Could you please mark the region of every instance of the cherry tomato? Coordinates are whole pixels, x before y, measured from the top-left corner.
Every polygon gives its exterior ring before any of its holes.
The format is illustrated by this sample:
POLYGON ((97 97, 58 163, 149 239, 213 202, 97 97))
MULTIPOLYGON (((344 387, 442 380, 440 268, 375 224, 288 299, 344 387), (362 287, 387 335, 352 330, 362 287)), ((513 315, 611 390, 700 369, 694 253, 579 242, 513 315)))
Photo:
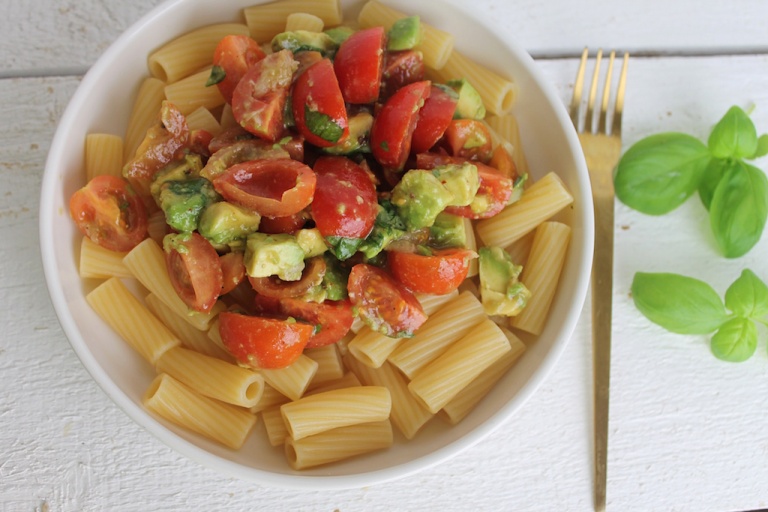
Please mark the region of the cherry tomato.
POLYGON ((214 136, 206 130, 202 129, 197 129, 190 132, 189 148, 191 152, 199 155, 205 159, 209 158, 211 155, 209 148, 210 143, 214 136))
POLYGON ((349 132, 348 122, 346 109, 340 88, 334 70, 333 65, 329 59, 322 59, 308 67, 295 81, 292 98, 292 110, 297 129, 306 141, 319 147, 329 147, 334 145, 345 138, 349 132))
POLYGON ((334 69, 345 101, 354 104, 368 104, 378 100, 385 52, 385 33, 384 28, 379 26, 360 30, 354 33, 341 44, 334 58, 334 69))
POLYGON ((266 317, 252 316, 229 312, 224 312, 219 315, 220 323, 220 334, 224 345, 239 363, 255 368, 270 369, 284 368, 296 361, 302 353, 308 341, 314 330, 313 326, 293 321, 266 317))
POLYGON ((231 104, 234 90, 247 71, 266 56, 264 52, 256 41, 246 35, 227 35, 220 41, 214 51, 213 60, 214 68, 212 72, 212 79, 215 80, 219 77, 224 76, 216 84, 220 92, 227 102, 231 104))
POLYGON ((348 333, 354 321, 354 317, 351 304, 348 300, 338 301, 325 301, 321 303, 309 302, 299 299, 289 299, 280 300, 280 310, 284 314, 320 327, 318 331, 309 338, 306 348, 316 348, 336 343, 348 333))
POLYGON ((398 90, 406 85, 424 80, 424 67, 423 58, 421 52, 410 50, 405 51, 388 52, 385 61, 381 84, 380 99, 387 99, 398 90))
POLYGON ((294 72, 297 64, 289 50, 281 50, 264 58, 251 67, 236 86, 232 98, 232 109, 235 120, 246 130, 260 138, 273 142, 277 140, 283 129, 283 112, 294 72))
POLYGON ((216 251, 206 239, 197 233, 189 234, 172 234, 165 237, 163 242, 166 264, 171 283, 179 296, 187 306, 196 311, 207 313, 211 311, 223 288, 223 279, 222 264, 216 251))
POLYGON ((243 162, 230 167, 223 173, 214 178, 213 182, 215 190, 229 201, 257 212, 263 216, 274 217, 283 217, 298 213, 311 203, 316 184, 316 177, 312 169, 300 162, 290 159, 266 159, 243 162))
POLYGON ((433 255, 427 256, 414 253, 392 251, 388 252, 388 262, 390 270, 394 278, 414 292, 441 295, 449 293, 456 289, 466 278, 471 260, 477 257, 476 252, 465 249, 446 249, 438 251, 433 251, 433 255))
POLYGON ((457 98, 433 84, 429 97, 425 100, 424 105, 419 112, 418 120, 415 127, 412 138, 412 152, 419 153, 427 151, 441 138, 451 122, 457 105, 457 98))
POLYGON ((516 166, 508 151, 501 145, 499 145, 494 148, 490 161, 487 163, 492 167, 500 171, 503 176, 515 180, 518 176, 516 166))
POLYGON ((489 161, 492 153, 492 142, 491 135, 485 124, 480 121, 472 119, 457 119, 451 121, 445 131, 445 139, 451 154, 457 157, 481 161, 485 163, 489 161))
POLYGON ((274 275, 266 277, 255 277, 249 276, 248 279, 252 287, 259 295, 274 298, 282 298, 299 297, 309 292, 312 288, 320 285, 326 272, 326 264, 323 256, 317 256, 307 260, 301 278, 296 281, 285 281, 274 275))
POLYGON ((103 175, 95 177, 84 187, 73 194, 69 204, 71 216, 82 233, 94 242, 109 250, 123 252, 130 250, 147 237, 147 213, 143 202, 131 189, 124 179, 114 176, 103 175))
POLYGON ((241 125, 234 125, 223 130, 217 135, 213 137, 209 144, 208 148, 211 154, 214 154, 220 150, 237 142, 245 140, 251 140, 256 139, 254 135, 247 131, 241 125))
POLYGON ((222 270, 223 283, 220 295, 229 293, 239 285, 244 279, 245 275, 244 256, 243 252, 235 251, 220 256, 220 262, 222 270))
POLYGON ((301 211, 292 215, 281 217, 262 217, 259 226, 259 232, 270 234, 293 233, 303 228, 308 220, 309 216, 306 211, 301 211))
POLYGON ((375 186, 369 174, 362 168, 347 158, 336 156, 326 156, 318 159, 313 167, 317 177, 317 184, 311 209, 316 226, 324 237, 333 236, 349 238, 364 238, 369 234, 373 227, 378 211, 377 196, 375 186))
POLYGON ((383 166, 398 170, 402 169, 410 152, 412 134, 418 119, 418 112, 430 94, 430 81, 422 81, 407 85, 396 92, 385 103, 374 120, 371 132, 371 150, 377 161, 383 166))
POLYGON ((373 330, 391 337, 410 337, 426 321, 427 317, 419 302, 413 294, 385 271, 369 264, 362 263, 354 266, 350 273, 348 284, 349 298, 359 314, 373 330))
POLYGON ((206 164, 200 172, 201 176, 212 181, 218 176, 234 165, 253 160, 278 159, 289 159, 291 155, 277 144, 268 143, 261 139, 247 139, 245 140, 237 141, 219 150, 210 157, 206 164))

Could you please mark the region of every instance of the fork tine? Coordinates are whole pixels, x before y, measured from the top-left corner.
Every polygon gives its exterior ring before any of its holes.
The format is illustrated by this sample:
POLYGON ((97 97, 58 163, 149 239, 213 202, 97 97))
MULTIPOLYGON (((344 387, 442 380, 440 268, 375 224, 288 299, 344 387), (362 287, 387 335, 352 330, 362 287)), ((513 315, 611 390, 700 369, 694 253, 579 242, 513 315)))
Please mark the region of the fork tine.
POLYGON ((582 100, 584 80, 585 73, 588 55, 588 48, 585 47, 582 53, 581 60, 574 85, 573 95, 570 107, 570 116, 573 123, 577 130, 579 129, 579 118, 580 108, 582 100))
POLYGON ((607 115, 611 89, 612 81, 612 74, 615 57, 615 51, 611 51, 608 66, 606 73, 602 98, 598 128, 598 133, 606 133, 607 115))
POLYGON ((596 56, 592 81, 590 88, 588 103, 587 108, 586 123, 584 131, 591 133, 593 129, 595 117, 595 101, 597 92, 600 68, 602 57, 602 49, 599 49, 596 56))
POLYGON ((629 56, 629 53, 625 52, 623 58, 622 69, 616 94, 616 99, 612 125, 611 134, 616 135, 620 135, 621 133, 622 117, 626 84, 627 72, 629 56))

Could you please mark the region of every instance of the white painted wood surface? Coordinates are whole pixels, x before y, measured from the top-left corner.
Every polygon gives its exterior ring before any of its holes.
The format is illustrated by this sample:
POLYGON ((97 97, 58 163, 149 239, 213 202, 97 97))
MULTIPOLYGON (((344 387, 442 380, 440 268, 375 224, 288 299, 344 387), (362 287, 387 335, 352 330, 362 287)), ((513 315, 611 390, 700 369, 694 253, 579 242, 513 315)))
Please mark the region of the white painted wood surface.
MULTIPOLYGON (((158 1, 5 0, 0 27, 1 75, 0 100, 4 114, 0 142, 0 321, 4 327, 0 342, 0 511, 290 510, 347 511, 424 510, 586 511, 592 509, 590 308, 586 307, 572 341, 547 382, 507 425, 476 446, 448 462, 405 481, 344 492, 301 492, 272 489, 220 475, 174 453, 132 423, 97 387, 69 347, 48 300, 41 269, 37 237, 39 189, 46 154, 57 121, 79 82, 79 75, 120 32, 158 1)), ((634 271, 674 271, 705 279, 722 293, 745 267, 768 280, 768 235, 747 257, 725 261, 713 249, 703 208, 694 197, 679 210, 660 219, 644 216, 617 203, 614 338, 608 497, 608 511, 732 511, 768 508, 768 353, 764 328, 756 356, 743 364, 726 364, 711 357, 704 337, 671 335, 647 322, 633 307, 628 291, 634 271)), ((756 106, 753 117, 761 132, 768 132, 768 4, 761 0, 727 2, 705 1, 592 2, 474 0, 477 5, 514 33, 536 55, 576 55, 585 44, 634 49, 668 56, 632 58, 624 124, 625 146, 656 131, 681 130, 702 136, 730 105, 756 106), (601 13, 588 12, 584 5, 603 8, 601 13)), ((566 102, 578 62, 570 59, 538 61, 542 69, 566 102)), ((768 169, 767 158, 757 164, 768 169)))

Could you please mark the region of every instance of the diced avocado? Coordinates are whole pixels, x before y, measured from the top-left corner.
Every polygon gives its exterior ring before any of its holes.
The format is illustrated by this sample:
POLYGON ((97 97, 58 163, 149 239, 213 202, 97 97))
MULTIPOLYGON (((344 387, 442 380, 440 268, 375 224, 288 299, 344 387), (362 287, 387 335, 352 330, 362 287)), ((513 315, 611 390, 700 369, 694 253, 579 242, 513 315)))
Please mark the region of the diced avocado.
POLYGON ((311 229, 302 229, 295 233, 297 242, 304 252, 305 254, 305 258, 309 258, 320 255, 326 252, 328 248, 322 235, 316 227, 311 229))
POLYGON ((165 182, 172 181, 181 181, 192 178, 196 178, 200 176, 200 172, 203 167, 202 161, 200 156, 196 154, 188 154, 181 160, 172 162, 156 173, 150 187, 150 192, 159 206, 159 200, 160 188, 165 182))
POLYGON ((189 180, 164 182, 159 191, 159 204, 165 215, 167 224, 177 231, 182 232, 190 232, 197 229, 200 217, 206 207, 220 198, 209 181, 203 178, 197 178, 189 180))
POLYGON ((331 255, 326 253, 324 257, 326 264, 326 269, 321 286, 325 292, 325 299, 333 301, 342 300, 348 297, 347 284, 349 275, 349 271, 344 269, 340 264, 338 260, 331 255))
POLYGON ((261 217, 258 213, 227 202, 222 201, 211 204, 203 211, 199 221, 198 231, 204 237, 216 245, 230 244, 245 237, 249 234, 257 231, 259 226, 261 217))
POLYGON ((466 247, 467 241, 465 222, 465 218, 443 212, 436 217, 434 224, 430 228, 429 245, 438 249, 451 248, 466 247))
POLYGON ((322 32, 314 32, 302 30, 284 32, 279 34, 272 39, 271 44, 272 50, 275 52, 285 49, 290 50, 293 54, 305 51, 316 51, 320 53, 325 57, 329 57, 333 56, 338 48, 338 44, 327 34, 322 32))
POLYGON ((419 16, 412 16, 399 19, 393 24, 387 34, 387 49, 391 51, 411 50, 421 42, 422 34, 422 27, 420 21, 419 16))
POLYGON ((293 235, 287 234, 266 234, 257 232, 248 235, 244 257, 244 263, 247 275, 253 277, 268 277, 274 275, 286 281, 295 281, 300 279, 305 265, 304 260, 305 254, 293 235))
POLYGON ((519 176, 514 180, 512 193, 507 203, 508 205, 519 201, 522 196, 524 192, 525 183, 527 182, 528 178, 528 174, 524 174, 521 176, 519 176))
POLYGON ((432 170, 433 174, 438 178, 448 191, 453 194, 453 198, 447 206, 465 206, 471 204, 476 195, 479 188, 479 179, 476 165, 467 162, 460 165, 452 164, 438 167, 432 170))
POLYGON ((336 45, 340 45, 356 31, 350 27, 344 26, 338 26, 326 30, 323 32, 332 39, 336 45))
POLYGON ((369 137, 373 121, 373 116, 367 112, 361 112, 348 119, 349 135, 340 142, 335 145, 323 149, 325 152, 336 155, 349 154, 355 152, 370 152, 369 137))
POLYGON ((470 82, 463 78, 461 79, 448 80, 447 85, 453 89, 458 93, 458 101, 454 115, 455 119, 463 118, 480 120, 484 118, 486 114, 486 110, 482 100, 478 92, 470 82))
POLYGON ((406 234, 406 227, 403 221, 398 215, 397 210, 391 202, 386 200, 379 201, 379 212, 376 218, 373 229, 358 249, 364 254, 367 260, 371 260, 379 254, 392 242, 406 234))
POLYGON ((486 314, 491 315, 514 316, 520 313, 529 300, 531 293, 518 279, 523 267, 513 263, 510 255, 501 247, 484 247, 479 249, 479 268, 481 301, 486 314))
POLYGON ((431 226, 438 214, 444 210, 454 199, 453 195, 431 171, 414 169, 405 173, 400 182, 393 188, 391 199, 397 210, 399 215, 404 221, 407 229, 411 231, 431 226))

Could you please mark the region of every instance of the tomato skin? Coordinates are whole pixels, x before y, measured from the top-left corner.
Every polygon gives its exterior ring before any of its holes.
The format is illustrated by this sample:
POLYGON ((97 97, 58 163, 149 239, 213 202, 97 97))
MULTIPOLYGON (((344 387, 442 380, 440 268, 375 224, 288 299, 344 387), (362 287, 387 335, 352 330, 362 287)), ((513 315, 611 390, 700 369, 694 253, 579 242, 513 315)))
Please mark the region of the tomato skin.
POLYGON ((147 237, 148 216, 143 201, 132 190, 125 179, 114 176, 103 175, 95 177, 84 187, 75 192, 69 200, 70 214, 81 232, 95 243, 109 250, 121 252, 129 251, 147 237))
POLYGON ((289 50, 281 50, 264 58, 251 67, 239 82, 233 93, 232 100, 232 107, 234 118, 245 130, 258 137, 271 142, 276 141, 283 130, 283 113, 294 71, 298 65, 289 50))
POLYGON ((492 142, 491 135, 485 124, 477 120, 471 119, 457 119, 451 121, 447 127, 444 136, 450 152, 452 156, 474 160, 478 160, 485 163, 490 160, 492 153, 492 142))
POLYGON ((220 334, 224 345, 239 363, 255 368, 266 369, 275 369, 287 367, 300 357, 314 329, 311 325, 272 318, 256 316, 251 316, 230 312, 224 312, 219 315, 220 324, 220 334))
POLYGON ((283 217, 296 214, 308 206, 312 201, 316 185, 316 177, 312 169, 300 162, 290 159, 263 159, 243 162, 230 167, 224 172, 213 179, 214 189, 228 201, 253 210, 263 216, 272 217, 283 217))
POLYGON ((380 99, 386 100, 396 91, 405 86, 412 83, 422 81, 424 78, 425 71, 422 54, 413 50, 405 50, 407 51, 387 52, 381 82, 380 99))
POLYGON ((312 335, 305 348, 315 348, 333 344, 339 341, 349 332, 354 320, 352 306, 350 300, 334 301, 325 301, 321 303, 309 302, 299 299, 288 298, 280 300, 280 309, 283 314, 305 321, 311 324, 320 326, 319 331, 312 335))
POLYGON ((321 284, 327 268, 325 260, 322 256, 316 256, 307 260, 300 279, 296 281, 285 281, 274 275, 266 277, 248 277, 249 282, 258 295, 277 299, 284 298, 299 297, 309 292, 312 288, 321 284))
POLYGON ((414 295, 385 271, 377 267, 363 263, 354 266, 351 270, 348 283, 349 298, 353 305, 361 316, 371 328, 387 336, 394 337, 410 337, 426 321, 427 317, 418 301, 414 295))
POLYGON ((347 158, 338 156, 325 156, 318 159, 313 168, 317 176, 317 185, 311 209, 316 226, 324 237, 333 236, 349 238, 364 238, 369 234, 373 227, 378 211, 376 188, 369 174, 362 168, 347 158))
POLYGON ((239 251, 224 254, 220 257, 220 261, 222 272, 223 283, 220 295, 228 294, 237 287, 245 278, 244 253, 239 251))
POLYGON ((490 161, 487 163, 492 167, 500 171, 502 175, 513 180, 518 177, 517 168, 510 154, 502 145, 499 145, 494 148, 490 161))
POLYGON ((256 41, 246 35, 226 35, 218 44, 214 51, 213 60, 213 65, 222 68, 225 74, 224 79, 216 84, 220 92, 227 102, 231 104, 234 90, 247 71, 266 56, 264 52, 256 41))
POLYGON ((451 123, 457 104, 457 99, 442 89, 433 85, 429 97, 425 100, 424 105, 419 112, 418 120, 413 133, 411 150, 416 153, 426 152, 436 144, 451 123))
POLYGON ((394 278, 414 292, 441 295, 447 294, 457 289, 466 278, 471 260, 477 257, 477 252, 465 249, 446 249, 439 251, 433 251, 433 255, 429 256, 412 253, 392 251, 388 252, 388 262, 390 270, 394 278))
POLYGON ((194 311, 209 313, 212 309, 221 293, 224 284, 222 266, 219 256, 209 241, 196 232, 189 234, 172 234, 165 237, 163 242, 167 271, 174 289, 185 304, 194 311))
POLYGON ((383 27, 372 27, 355 32, 341 44, 334 58, 334 68, 344 100, 349 103, 356 104, 365 104, 372 103, 378 100, 384 61, 386 35, 383 27))
POLYGON ((347 113, 343 97, 334 70, 333 65, 329 59, 323 59, 309 66, 296 80, 293 88, 292 103, 292 109, 297 129, 307 142, 319 147, 331 147, 348 136, 349 131, 347 113), (318 115, 327 116, 321 128, 329 127, 330 131, 319 131, 315 124, 309 120, 308 115, 318 115))
POLYGON ((304 227, 308 219, 309 215, 304 211, 301 211, 295 214, 281 217, 262 217, 259 226, 259 232, 270 234, 294 233, 304 227))
POLYGON ((371 149, 375 158, 382 166, 398 170, 403 168, 411 148, 411 138, 418 119, 418 112, 430 94, 430 81, 422 81, 407 85, 396 92, 388 99, 374 119, 371 131, 371 149))

